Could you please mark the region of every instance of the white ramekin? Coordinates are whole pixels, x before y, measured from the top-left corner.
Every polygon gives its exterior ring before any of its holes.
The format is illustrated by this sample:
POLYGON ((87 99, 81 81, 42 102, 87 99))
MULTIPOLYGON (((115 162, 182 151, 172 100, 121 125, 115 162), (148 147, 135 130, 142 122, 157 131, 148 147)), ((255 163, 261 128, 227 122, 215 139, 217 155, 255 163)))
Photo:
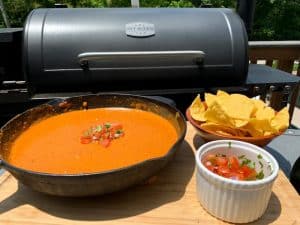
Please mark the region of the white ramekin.
POLYGON ((214 216, 225 221, 236 223, 247 223, 255 220, 262 216, 266 209, 272 192, 272 186, 278 174, 279 168, 278 163, 271 154, 259 147, 245 142, 230 140, 220 140, 209 142, 201 146, 196 153, 196 163, 197 167, 196 176, 196 181, 197 197, 204 209, 214 216), (244 155, 249 159, 255 162, 256 171, 260 171, 261 165, 259 162, 263 163, 263 168, 265 176, 264 179, 252 181, 240 181, 228 179, 215 174, 207 169, 202 162, 204 156, 209 153, 215 154, 217 153, 229 155, 244 155))

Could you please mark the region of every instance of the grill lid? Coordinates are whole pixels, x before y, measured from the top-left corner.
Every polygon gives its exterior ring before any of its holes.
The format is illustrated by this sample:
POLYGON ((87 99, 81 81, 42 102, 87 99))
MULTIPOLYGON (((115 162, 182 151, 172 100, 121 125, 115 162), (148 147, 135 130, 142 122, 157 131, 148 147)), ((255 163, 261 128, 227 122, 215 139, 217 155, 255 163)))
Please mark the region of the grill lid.
POLYGON ((36 89, 51 89, 60 87, 64 89, 68 87, 87 90, 92 88, 105 89, 112 85, 121 89, 127 84, 140 88, 158 88, 162 86, 166 88, 194 86, 200 87, 211 86, 229 86, 243 84, 246 79, 248 67, 247 44, 247 36, 242 20, 232 11, 228 9, 197 9, 149 8, 141 9, 124 8, 120 9, 37 9, 30 13, 25 24, 24 35, 24 57, 25 71, 28 83, 36 89))

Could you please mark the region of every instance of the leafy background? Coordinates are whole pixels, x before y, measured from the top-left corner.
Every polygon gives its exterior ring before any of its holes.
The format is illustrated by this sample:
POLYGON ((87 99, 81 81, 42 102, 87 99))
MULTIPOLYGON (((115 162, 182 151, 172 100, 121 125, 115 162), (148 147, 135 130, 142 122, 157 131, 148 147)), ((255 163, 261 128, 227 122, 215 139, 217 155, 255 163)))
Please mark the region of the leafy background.
MULTIPOLYGON (((257 0, 254 21, 253 32, 249 40, 300 40, 300 0, 257 0)), ((2 0, 12 27, 21 27, 23 24, 27 14, 33 9, 39 7, 52 7, 56 3, 61 3, 66 4, 70 7, 130 7, 130 0, 49 0, 2 0)), ((219 7, 236 8, 236 0, 140 0, 140 7, 199 7, 203 5, 209 5, 215 7, 219 7)), ((2 16, 0 16, 0 27, 5 27, 5 26, 2 16)))

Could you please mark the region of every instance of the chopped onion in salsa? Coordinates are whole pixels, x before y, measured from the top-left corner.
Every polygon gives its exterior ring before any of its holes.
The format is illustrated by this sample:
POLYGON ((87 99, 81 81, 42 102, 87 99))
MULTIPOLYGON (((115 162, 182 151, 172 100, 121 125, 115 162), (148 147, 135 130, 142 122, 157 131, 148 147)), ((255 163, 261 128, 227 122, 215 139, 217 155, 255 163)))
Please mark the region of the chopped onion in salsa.
POLYGON ((262 179, 264 176, 263 170, 258 173, 255 169, 255 163, 248 159, 243 155, 238 157, 234 155, 230 156, 223 155, 219 154, 209 154, 204 158, 203 163, 206 168, 214 173, 219 175, 223 177, 235 180, 253 180, 262 179))

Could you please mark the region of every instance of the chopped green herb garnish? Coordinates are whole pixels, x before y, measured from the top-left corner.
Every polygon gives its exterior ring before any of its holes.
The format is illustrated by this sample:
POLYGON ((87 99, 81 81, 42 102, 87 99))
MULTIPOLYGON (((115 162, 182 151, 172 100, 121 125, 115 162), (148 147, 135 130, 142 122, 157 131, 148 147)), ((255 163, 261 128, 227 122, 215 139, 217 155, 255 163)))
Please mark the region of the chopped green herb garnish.
POLYGON ((86 130, 83 134, 84 137, 88 137, 91 136, 92 132, 92 130, 90 129, 88 130, 86 130))
POLYGON ((263 163, 260 161, 259 160, 260 168, 263 168, 263 163))
POLYGON ((249 164, 247 164, 250 168, 255 169, 255 164, 256 166, 255 162, 251 162, 251 159, 249 164))
POLYGON ((271 170, 271 166, 270 164, 266 167, 270 170, 271 170))
POLYGON ((231 148, 231 142, 228 142, 228 148, 231 148))
POLYGON ((97 125, 95 128, 96 133, 97 132, 101 132, 102 130, 102 126, 101 125, 97 125))
POLYGON ((109 129, 111 126, 111 124, 109 123, 105 123, 104 125, 106 129, 109 129))
POLYGON ((242 159, 245 158, 245 155, 240 155, 242 156, 238 156, 238 159, 242 159))
POLYGON ((256 176, 257 179, 263 179, 264 178, 264 174, 262 169, 256 176))
POLYGON ((258 159, 262 159, 262 155, 260 154, 258 154, 257 157, 258 159))
POLYGON ((122 134, 123 131, 122 130, 118 130, 117 129, 116 134, 122 134))
POLYGON ((250 161, 252 160, 250 160, 246 158, 244 160, 243 158, 241 165, 247 165, 252 162, 250 161))

